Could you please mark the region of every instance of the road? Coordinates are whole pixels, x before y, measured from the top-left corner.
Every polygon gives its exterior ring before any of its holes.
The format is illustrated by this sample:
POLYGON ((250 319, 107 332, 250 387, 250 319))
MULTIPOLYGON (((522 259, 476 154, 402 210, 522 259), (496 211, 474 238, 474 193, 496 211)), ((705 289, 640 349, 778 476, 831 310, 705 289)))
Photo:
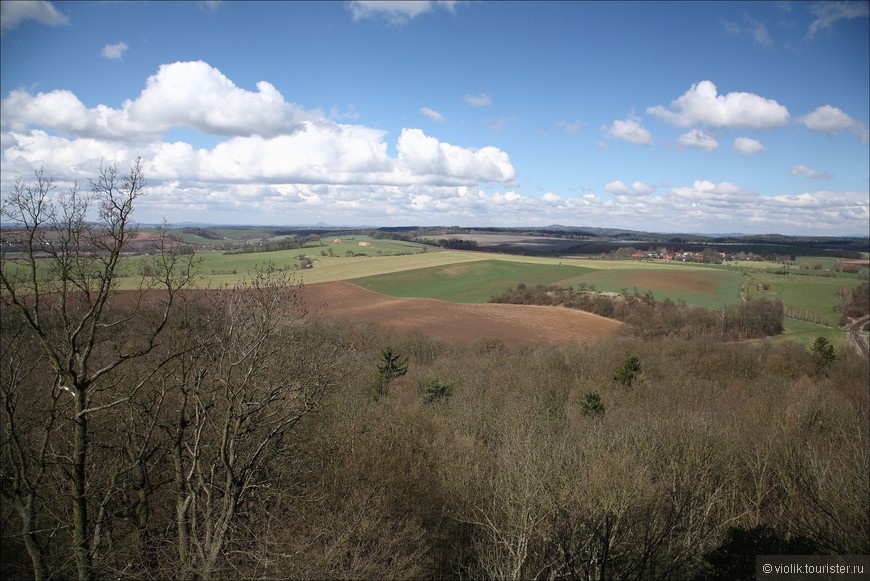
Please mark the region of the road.
POLYGON ((868 344, 868 335, 866 331, 862 331, 862 329, 866 329, 870 323, 870 316, 866 316, 856 321, 849 326, 848 337, 849 344, 853 346, 857 351, 866 357, 870 356, 870 344, 868 344))

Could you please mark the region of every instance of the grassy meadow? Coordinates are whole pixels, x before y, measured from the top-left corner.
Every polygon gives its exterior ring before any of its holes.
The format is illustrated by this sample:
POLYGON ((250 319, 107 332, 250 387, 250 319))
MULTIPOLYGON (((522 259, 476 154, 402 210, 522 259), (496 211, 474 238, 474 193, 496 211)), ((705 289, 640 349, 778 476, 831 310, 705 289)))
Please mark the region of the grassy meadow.
POLYGON ((487 302, 492 295, 522 283, 531 285, 542 284, 555 284, 567 287, 567 282, 590 272, 589 268, 569 265, 525 263, 497 260, 481 260, 472 262, 458 263, 353 279, 349 281, 378 293, 394 296, 435 298, 454 302, 475 303, 487 302))
POLYGON ((796 319, 809 319, 827 326, 838 327, 840 314, 833 309, 838 303, 838 293, 841 288, 851 289, 863 282, 857 275, 834 273, 808 274, 807 271, 799 271, 794 274, 783 274, 766 271, 755 271, 750 273, 746 289, 747 298, 774 298, 782 300, 786 308, 787 315, 790 311, 796 319))

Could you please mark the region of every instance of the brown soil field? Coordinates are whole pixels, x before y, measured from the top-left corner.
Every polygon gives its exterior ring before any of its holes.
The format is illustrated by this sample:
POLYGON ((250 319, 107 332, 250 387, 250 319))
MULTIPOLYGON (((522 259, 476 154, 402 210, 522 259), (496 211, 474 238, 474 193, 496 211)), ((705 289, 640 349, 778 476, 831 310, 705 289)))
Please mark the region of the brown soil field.
POLYGON ((703 293, 715 296, 718 288, 717 282, 704 277, 704 275, 694 272, 679 272, 671 270, 658 272, 650 271, 639 272, 634 271, 626 275, 626 280, 635 286, 668 292, 677 289, 687 289, 694 292, 703 293))
POLYGON ((510 345, 528 342, 556 343, 570 341, 589 341, 614 334, 623 323, 585 312, 557 307, 499 304, 467 304, 420 298, 397 298, 378 294, 347 282, 338 281, 305 285, 302 297, 309 311, 319 312, 321 317, 338 317, 356 321, 368 321, 402 332, 418 330, 430 336, 454 342, 469 343, 487 339, 498 339, 510 345))

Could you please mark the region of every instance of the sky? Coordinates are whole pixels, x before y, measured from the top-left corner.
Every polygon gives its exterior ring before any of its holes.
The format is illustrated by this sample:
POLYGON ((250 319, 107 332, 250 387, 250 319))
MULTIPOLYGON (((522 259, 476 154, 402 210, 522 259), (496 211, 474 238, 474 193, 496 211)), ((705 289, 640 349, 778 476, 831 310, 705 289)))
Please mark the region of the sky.
POLYGON ((139 222, 282 225, 403 226, 586 226, 666 232, 867 236, 870 225, 870 2, 152 2, 28 2, 0 1, 0 191, 4 197, 19 179, 30 180, 40 168, 63 190, 75 183, 85 191, 103 163, 126 170, 141 156, 149 185, 134 214, 139 222))

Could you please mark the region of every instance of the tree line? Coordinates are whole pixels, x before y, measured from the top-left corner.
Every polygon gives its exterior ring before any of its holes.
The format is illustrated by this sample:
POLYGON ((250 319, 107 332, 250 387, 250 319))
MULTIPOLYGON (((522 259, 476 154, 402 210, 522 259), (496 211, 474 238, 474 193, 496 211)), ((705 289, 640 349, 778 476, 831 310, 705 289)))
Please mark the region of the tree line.
POLYGON ((561 306, 582 310, 627 323, 629 333, 642 337, 680 337, 685 339, 714 338, 723 341, 743 340, 776 335, 782 332, 785 311, 781 301, 761 298, 713 309, 679 303, 667 299, 658 301, 648 292, 642 294, 636 290, 632 293, 624 292, 618 295, 601 293, 586 289, 576 290, 571 287, 565 288, 554 285, 537 285, 531 288, 521 283, 516 287, 491 297, 490 302, 499 303, 561 306))
POLYGON ((172 240, 160 238, 137 291, 120 293, 113 288, 121 251, 134 229, 131 211, 146 186, 138 163, 124 176, 114 166, 103 168, 86 196, 75 189, 58 194, 40 173, 35 183, 19 182, 3 206, 4 220, 15 220, 30 233, 34 250, 49 229, 64 241, 50 257, 1 255, 0 405, 0 574, 3 578, 228 579, 390 578, 415 579, 704 579, 743 576, 746 551, 852 554, 870 553, 870 479, 868 475, 868 362, 852 352, 784 345, 722 343, 715 338, 617 336, 590 344, 506 346, 494 339, 467 345, 442 342, 419 333, 399 334, 367 324, 323 319, 310 313, 291 274, 266 267, 234 288, 188 290, 194 257, 175 253, 172 240), (100 221, 85 219, 95 205, 100 221))

